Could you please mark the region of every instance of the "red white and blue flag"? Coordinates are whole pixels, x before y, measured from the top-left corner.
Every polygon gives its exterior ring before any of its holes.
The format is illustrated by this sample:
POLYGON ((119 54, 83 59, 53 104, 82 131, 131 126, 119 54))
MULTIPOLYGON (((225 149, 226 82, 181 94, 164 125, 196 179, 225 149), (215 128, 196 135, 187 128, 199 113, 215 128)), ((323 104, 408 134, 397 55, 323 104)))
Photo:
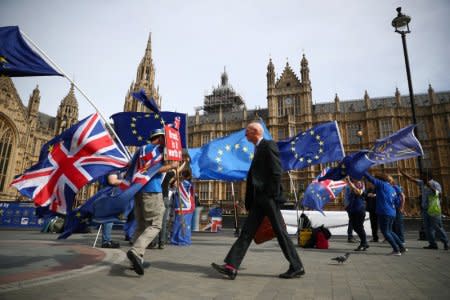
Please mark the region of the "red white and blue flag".
POLYGON ((321 172, 321 174, 314 179, 311 184, 310 183, 304 192, 302 206, 319 211, 323 214, 323 207, 330 201, 335 199, 342 191, 346 187, 346 182, 342 180, 335 181, 328 179, 322 181, 318 181, 318 178, 322 177, 328 172, 328 167, 321 172))
POLYGON ((104 123, 97 112, 76 124, 54 138, 43 146, 38 163, 27 170, 21 175, 14 179, 11 185, 17 188, 22 195, 33 199, 36 206, 50 206, 50 210, 64 214, 71 210, 74 197, 83 186, 110 172, 127 166, 128 160, 125 155, 118 147, 106 129, 104 123))
POLYGON ((75 232, 79 232, 83 228, 84 220, 91 218, 97 223, 101 223, 118 221, 118 215, 128 216, 132 212, 134 205, 134 196, 150 181, 152 177, 158 173, 163 161, 162 150, 160 146, 147 145, 138 149, 131 161, 128 169, 122 182, 119 186, 109 186, 100 190, 93 196, 87 200, 84 204, 67 215, 64 231, 57 239, 65 239, 75 232))
POLYGON ((178 191, 179 192, 174 194, 175 198, 174 205, 176 214, 188 214, 192 213, 195 209, 195 196, 194 187, 193 185, 190 181, 184 180, 179 184, 178 191), (180 207, 180 203, 181 205, 181 210, 180 207))

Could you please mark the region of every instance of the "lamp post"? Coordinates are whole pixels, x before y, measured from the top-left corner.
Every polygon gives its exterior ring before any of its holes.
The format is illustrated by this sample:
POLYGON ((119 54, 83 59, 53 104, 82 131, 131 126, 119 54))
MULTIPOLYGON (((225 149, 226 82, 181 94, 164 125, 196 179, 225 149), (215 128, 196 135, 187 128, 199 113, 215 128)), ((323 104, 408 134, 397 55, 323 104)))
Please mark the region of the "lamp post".
POLYGON ((358 139, 359 137, 359 142, 360 150, 362 150, 363 146, 362 140, 363 136, 363 132, 361 128, 361 126, 359 123, 359 127, 357 133, 358 139))
MULTIPOLYGON (((406 38, 406 34, 410 33, 409 24, 412 18, 408 16, 401 13, 401 7, 399 7, 395 10, 398 12, 397 16, 392 21, 392 25, 395 29, 395 31, 401 35, 404 55, 406 68, 410 100, 412 115, 412 120, 414 125, 417 125, 414 97, 412 85, 408 54, 407 49, 406 38)), ((418 158, 418 164, 420 175, 423 173, 422 162, 420 155, 418 158)), ((415 130, 415 134, 417 137, 417 127, 413 130, 415 130)))

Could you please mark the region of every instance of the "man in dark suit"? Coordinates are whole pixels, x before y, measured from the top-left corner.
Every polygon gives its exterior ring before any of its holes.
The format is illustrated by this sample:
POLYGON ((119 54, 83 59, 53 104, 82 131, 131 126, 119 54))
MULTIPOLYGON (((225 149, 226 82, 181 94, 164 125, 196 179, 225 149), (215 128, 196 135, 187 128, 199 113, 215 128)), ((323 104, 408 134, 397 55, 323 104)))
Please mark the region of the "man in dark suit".
POLYGON ((290 264, 288 271, 279 275, 279 277, 288 279, 299 277, 305 273, 303 266, 292 241, 289 237, 285 228, 283 218, 279 206, 282 196, 280 178, 281 180, 282 169, 277 145, 273 141, 263 139, 263 129, 260 123, 256 122, 251 122, 246 129, 246 138, 256 146, 254 157, 247 176, 247 183, 245 201, 245 206, 249 213, 246 221, 238 238, 234 243, 224 261, 223 265, 212 263, 212 267, 219 272, 227 276, 231 279, 235 279, 239 267, 264 217, 267 216, 271 223, 281 249, 284 255, 290 264))

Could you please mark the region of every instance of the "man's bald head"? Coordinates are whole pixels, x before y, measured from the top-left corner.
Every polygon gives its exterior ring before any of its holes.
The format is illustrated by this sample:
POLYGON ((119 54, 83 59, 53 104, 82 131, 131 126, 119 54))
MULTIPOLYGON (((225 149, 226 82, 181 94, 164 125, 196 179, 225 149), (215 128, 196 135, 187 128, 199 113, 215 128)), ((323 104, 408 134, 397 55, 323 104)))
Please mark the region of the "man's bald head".
POLYGON ((253 122, 249 124, 248 123, 246 130, 246 136, 249 141, 256 145, 256 144, 261 137, 262 139, 264 131, 263 128, 259 122, 253 122))

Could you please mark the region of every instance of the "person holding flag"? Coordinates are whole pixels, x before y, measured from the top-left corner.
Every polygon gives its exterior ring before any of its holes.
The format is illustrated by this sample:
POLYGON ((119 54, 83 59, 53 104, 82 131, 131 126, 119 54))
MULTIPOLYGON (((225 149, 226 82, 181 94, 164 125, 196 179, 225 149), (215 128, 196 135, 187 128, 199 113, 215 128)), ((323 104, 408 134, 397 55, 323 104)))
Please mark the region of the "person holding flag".
MULTIPOLYGON (((162 195, 162 181, 163 173, 178 167, 178 161, 173 161, 160 167, 158 173, 152 177, 148 183, 144 186, 136 196, 134 210, 137 227, 133 238, 134 242, 132 247, 127 253, 127 258, 131 261, 134 271, 140 275, 144 274, 143 264, 145 251, 147 247, 158 234, 161 229, 165 208, 162 195)), ((146 168, 146 163, 156 159, 155 155, 162 155, 165 142, 164 135, 164 128, 159 128, 152 131, 150 137, 151 143, 138 149, 140 155, 138 164, 138 168, 146 168)))

